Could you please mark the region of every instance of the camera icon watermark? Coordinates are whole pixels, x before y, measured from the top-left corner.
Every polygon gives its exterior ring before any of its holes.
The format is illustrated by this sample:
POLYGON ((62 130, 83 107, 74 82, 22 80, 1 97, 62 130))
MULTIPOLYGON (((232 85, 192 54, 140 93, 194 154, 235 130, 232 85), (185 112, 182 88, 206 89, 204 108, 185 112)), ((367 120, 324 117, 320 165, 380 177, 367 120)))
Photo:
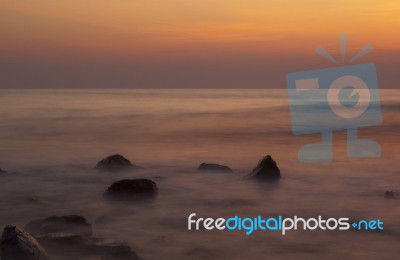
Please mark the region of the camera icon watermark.
MULTIPOLYGON (((372 140, 358 138, 358 128, 379 125, 383 124, 380 106, 379 91, 376 68, 373 63, 365 64, 351 65, 308 71, 290 73, 286 76, 292 125, 292 130, 295 135, 301 135, 317 133, 321 133, 322 139, 321 143, 304 145, 299 151, 298 156, 299 160, 305 162, 331 162, 333 157, 332 146, 332 131, 347 130, 347 157, 379 157, 381 153, 380 145, 372 140)), ((341 35, 341 50, 342 64, 345 58, 346 35, 341 35)), ((354 61, 372 49, 368 43, 350 62, 354 61)), ((319 46, 316 52, 336 63, 338 62, 319 46)))

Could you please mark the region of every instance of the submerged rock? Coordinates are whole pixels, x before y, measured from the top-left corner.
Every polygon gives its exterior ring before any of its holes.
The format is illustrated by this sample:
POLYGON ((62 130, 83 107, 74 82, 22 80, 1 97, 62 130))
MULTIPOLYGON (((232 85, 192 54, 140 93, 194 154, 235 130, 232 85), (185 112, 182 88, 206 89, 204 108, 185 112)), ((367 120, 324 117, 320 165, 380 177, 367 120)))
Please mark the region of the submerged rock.
POLYGON ((96 238, 91 236, 87 237, 79 235, 60 233, 58 234, 51 234, 39 237, 38 240, 48 249, 50 256, 56 256, 56 259, 66 259, 86 257, 100 257, 105 260, 120 260, 124 259, 128 260, 139 259, 136 253, 127 244, 114 242, 112 243, 104 243, 102 239, 96 238))
POLYGON ((248 177, 261 180, 279 180, 281 176, 280 175, 280 170, 275 162, 270 155, 268 155, 264 157, 258 162, 258 164, 248 176, 248 177))
MULTIPOLYGON (((83 216, 75 215, 70 215, 66 216, 54 216, 40 220, 35 220, 30 222, 26 225, 27 229, 32 230, 32 234, 34 234, 36 238, 46 249, 51 259, 63 260, 78 259, 85 259, 120 260, 124 259, 128 260, 139 259, 137 255, 128 244, 121 242, 106 242, 101 238, 96 237, 92 235, 92 227, 83 216)), ((26 260, 32 260, 30 258, 26 260)))
POLYGON ((70 215, 66 216, 54 216, 39 220, 35 220, 28 223, 25 227, 25 229, 35 235, 42 235, 52 233, 61 233, 59 232, 77 234, 86 236, 90 236, 92 233, 92 228, 91 226, 84 217, 77 215, 70 215))
POLYGON ((114 171, 125 170, 130 169, 136 167, 136 165, 133 165, 129 160, 118 154, 116 154, 108 157, 98 162, 95 168, 101 170, 110 171, 114 171))
POLYGON ((232 169, 227 166, 214 163, 201 163, 198 168, 198 170, 203 171, 210 171, 227 172, 232 172, 232 169))
POLYGON ((0 259, 3 260, 49 260, 48 256, 46 252, 39 242, 31 235, 15 226, 10 225, 5 227, 1 237, 0 248, 0 259))
POLYGON ((397 199, 399 198, 399 194, 394 191, 386 191, 384 195, 385 198, 390 199, 397 199))
POLYGON ((155 182, 149 179, 125 179, 115 182, 108 187, 105 194, 109 196, 115 196, 120 197, 133 198, 139 196, 153 196, 157 195, 157 186, 155 182))
POLYGON ((101 259, 102 260, 132 260, 139 259, 138 255, 127 245, 124 243, 114 243, 110 244, 105 244, 100 246, 102 250, 104 253, 101 259))

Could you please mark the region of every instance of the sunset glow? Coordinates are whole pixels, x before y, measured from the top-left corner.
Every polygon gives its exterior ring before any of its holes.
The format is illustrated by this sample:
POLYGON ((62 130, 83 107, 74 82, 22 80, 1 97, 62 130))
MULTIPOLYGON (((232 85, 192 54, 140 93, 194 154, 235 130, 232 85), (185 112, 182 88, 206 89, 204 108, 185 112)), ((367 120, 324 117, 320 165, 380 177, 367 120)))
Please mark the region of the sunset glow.
MULTIPOLYGON (((349 35, 348 53, 353 54, 369 41, 374 47, 374 61, 388 67, 396 63, 398 67, 400 39, 398 32, 400 25, 400 4, 397 0, 369 1, 358 0, 326 2, 314 0, 291 1, 287 0, 280 1, 244 0, 236 1, 224 0, 218 1, 204 0, 200 1, 174 0, 162 1, 158 0, 142 1, 119 0, 113 1, 82 1, 26 0, 16 1, 4 0, 0 5, 0 32, 2 36, 0 55, 2 67, 8 62, 20 65, 29 64, 32 59, 42 65, 58 63, 61 67, 70 62, 117 63, 122 67, 127 62, 150 64, 156 63, 160 66, 183 66, 181 62, 188 62, 198 69, 208 64, 237 62, 237 63, 267 60, 281 60, 279 64, 274 63, 284 71, 283 60, 291 59, 297 63, 299 58, 310 57, 305 63, 311 62, 315 45, 320 44, 333 53, 338 54, 337 34, 346 31, 349 35)), ((392 77, 387 87, 393 83, 392 77)), ((266 85, 268 81, 256 85, 266 85)))

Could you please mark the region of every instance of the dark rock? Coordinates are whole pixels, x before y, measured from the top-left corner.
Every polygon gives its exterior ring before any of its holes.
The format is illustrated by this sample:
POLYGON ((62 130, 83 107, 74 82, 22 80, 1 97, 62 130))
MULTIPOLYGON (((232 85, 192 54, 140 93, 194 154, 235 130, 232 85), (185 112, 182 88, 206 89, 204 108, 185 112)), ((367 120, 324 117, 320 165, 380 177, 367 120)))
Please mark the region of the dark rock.
POLYGON ((0 167, 0 174, 3 173, 5 173, 5 171, 3 171, 0 167))
POLYGON ((385 198, 390 199, 397 199, 399 198, 399 194, 394 191, 386 191, 384 195, 385 198))
POLYGON ((151 180, 147 179, 125 179, 115 182, 107 189, 105 194, 110 196, 114 196, 126 198, 132 198, 137 197, 142 195, 148 197, 148 196, 152 197, 157 195, 157 186, 155 182, 151 180))
POLYGON ((258 164, 248 176, 249 177, 261 180, 276 180, 280 179, 280 170, 275 162, 270 155, 268 155, 264 157, 258 162, 258 164))
POLYGON ((46 247, 50 255, 53 256, 61 253, 64 254, 76 255, 80 256, 87 255, 91 254, 94 249, 97 242, 100 242, 95 239, 91 237, 89 237, 78 235, 66 233, 53 233, 45 235, 39 236, 37 238, 40 243, 45 247, 46 247))
POLYGON ((69 233, 86 236, 90 236, 92 233, 92 228, 91 226, 84 217, 77 215, 69 215, 67 216, 54 216, 39 220, 35 220, 28 223, 25 227, 27 231, 37 236, 52 233, 69 233))
POLYGON ((66 259, 86 257, 103 257, 100 259, 109 260, 119 260, 125 259, 129 260, 134 259, 139 259, 136 253, 125 243, 104 243, 102 239, 71 234, 60 233, 58 234, 51 234, 40 237, 37 239, 48 249, 50 256, 57 256, 56 259, 66 259))
POLYGON ((114 243, 110 244, 106 244, 101 246, 101 248, 104 253, 103 257, 100 259, 105 260, 132 260, 139 259, 139 258, 135 252, 127 245, 123 243, 114 243))
POLYGON ((91 226, 84 217, 76 215, 71 215, 67 216, 54 216, 40 220, 31 221, 26 226, 27 229, 31 230, 37 239, 46 249, 51 259, 64 260, 89 258, 109 260, 120 260, 125 259, 129 260, 134 259, 139 259, 135 252, 126 244, 113 242, 105 243, 103 239, 92 236, 92 228, 91 226))
POLYGON ((232 169, 227 166, 213 163, 201 163, 198 168, 198 170, 203 171, 210 171, 227 172, 232 172, 232 169))
POLYGON ((33 236, 15 226, 6 226, 3 232, 1 237, 0 248, 0 259, 3 260, 49 260, 48 255, 44 249, 33 236))
POLYGON ((96 169, 108 171, 114 171, 125 170, 130 169, 136 167, 136 165, 133 165, 129 160, 118 154, 116 154, 108 157, 98 162, 96 166, 96 169))

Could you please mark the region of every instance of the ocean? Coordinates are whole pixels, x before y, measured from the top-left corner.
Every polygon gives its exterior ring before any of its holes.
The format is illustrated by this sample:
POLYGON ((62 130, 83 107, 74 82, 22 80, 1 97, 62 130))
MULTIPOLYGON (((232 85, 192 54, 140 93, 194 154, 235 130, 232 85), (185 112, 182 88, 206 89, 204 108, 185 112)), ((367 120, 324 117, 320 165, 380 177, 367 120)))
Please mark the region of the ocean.
POLYGON ((0 168, 8 172, 0 175, 0 227, 11 224, 23 227, 29 221, 56 215, 79 214, 92 223, 94 235, 115 241, 126 241, 142 259, 333 259, 396 259, 400 254, 400 200, 383 198, 386 190, 400 190, 400 137, 400 90, 380 90, 383 119, 383 125, 360 129, 360 136, 378 141, 382 148, 382 156, 378 158, 347 158, 346 153, 346 134, 343 130, 334 134, 334 161, 329 163, 302 163, 297 160, 298 149, 304 144, 320 142, 320 134, 294 136, 292 132, 287 91, 282 89, 112 89, 61 90, 0 90, 0 168), (187 216, 196 212, 198 217, 262 216, 347 217, 358 219, 381 219, 384 223, 384 231, 290 231, 284 236, 278 231, 256 231, 247 236, 244 231, 187 230, 187 216), (159 190, 158 196, 153 203, 127 202, 117 203, 104 199, 103 193, 111 183, 124 178, 150 178, 156 182, 159 190), (269 184, 243 179, 264 155, 271 155, 280 168, 282 177, 279 183, 269 184), (142 168, 126 172, 99 172, 93 169, 99 160, 118 152, 142 168), (234 173, 207 173, 196 171, 201 162, 219 163, 231 167, 234 173))

